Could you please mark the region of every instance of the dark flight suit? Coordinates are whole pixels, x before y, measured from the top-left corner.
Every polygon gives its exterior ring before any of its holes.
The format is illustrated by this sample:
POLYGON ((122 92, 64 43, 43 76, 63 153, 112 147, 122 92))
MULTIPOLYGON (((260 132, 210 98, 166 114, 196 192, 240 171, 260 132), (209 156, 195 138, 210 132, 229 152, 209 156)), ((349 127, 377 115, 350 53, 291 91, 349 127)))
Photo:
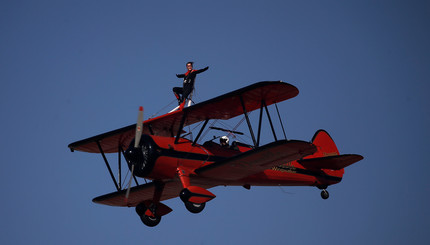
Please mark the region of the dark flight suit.
POLYGON ((183 83, 183 87, 175 87, 174 86, 173 91, 175 95, 178 100, 179 104, 183 102, 184 100, 188 98, 189 94, 193 91, 196 75, 205 71, 210 67, 205 67, 205 68, 198 70, 194 70, 188 71, 184 74, 177 74, 175 75, 179 78, 184 78, 183 83))

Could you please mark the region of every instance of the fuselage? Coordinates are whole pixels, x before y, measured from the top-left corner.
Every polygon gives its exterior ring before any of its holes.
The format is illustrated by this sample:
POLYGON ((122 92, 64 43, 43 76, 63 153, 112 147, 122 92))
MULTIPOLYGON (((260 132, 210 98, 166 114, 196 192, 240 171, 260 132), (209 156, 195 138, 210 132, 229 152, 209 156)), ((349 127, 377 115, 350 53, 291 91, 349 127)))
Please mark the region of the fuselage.
MULTIPOLYGON (((180 138, 175 145, 175 138, 149 135, 143 135, 141 142, 142 151, 145 162, 143 166, 137 166, 136 176, 153 180, 164 179, 172 179, 177 178, 177 171, 178 167, 194 170, 237 155, 253 149, 253 147, 242 143, 234 142, 229 146, 222 146, 212 141, 207 141, 203 144, 193 144, 189 139, 180 138)), ((221 181, 225 185, 250 186, 327 186, 340 182, 343 174, 343 170, 318 170, 306 169, 296 161, 290 162, 279 162, 278 166, 263 171, 263 172, 249 176, 243 179, 232 181, 221 181)), ((215 179, 201 178, 197 175, 193 175, 190 181, 197 184, 201 181, 209 184, 213 181, 214 185, 220 185, 220 179, 215 179)))

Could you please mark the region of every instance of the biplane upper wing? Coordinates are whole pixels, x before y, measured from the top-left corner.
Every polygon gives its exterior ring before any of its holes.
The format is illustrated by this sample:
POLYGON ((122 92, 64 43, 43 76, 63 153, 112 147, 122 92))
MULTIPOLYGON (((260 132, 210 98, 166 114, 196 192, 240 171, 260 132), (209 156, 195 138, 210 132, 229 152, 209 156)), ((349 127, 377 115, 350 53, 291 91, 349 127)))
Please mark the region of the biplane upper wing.
MULTIPOLYGON (((268 106, 297 96, 299 92, 295 86, 281 81, 267 81, 265 82, 259 82, 217 97, 161 116, 144 121, 143 128, 143 133, 171 137, 175 136, 180 127, 181 123, 185 126, 209 119, 221 119, 226 120, 244 114, 244 108, 248 112, 261 108, 263 102, 268 106)), ((126 127, 109 132, 76 142, 69 145, 69 149, 87 152, 99 153, 101 148, 106 153, 118 152, 119 146, 127 148, 134 136, 136 123, 126 127)))
MULTIPOLYGON (((154 196, 154 193, 157 187, 155 182, 151 182, 149 183, 140 185, 130 188, 130 193, 127 200, 125 198, 127 190, 125 189, 120 191, 114 192, 97 197, 93 199, 93 202, 100 204, 112 206, 133 207, 146 200, 152 200, 154 196)), ((162 201, 173 198, 178 197, 179 193, 184 188, 179 180, 168 180, 161 183, 157 183, 163 185, 163 189, 160 201, 162 201)), ((214 187, 214 185, 202 184, 201 187, 208 188, 214 187)))
POLYGON ((200 176, 218 180, 239 180, 248 176, 259 173, 265 170, 285 163, 303 158, 316 152, 316 146, 309 142, 294 140, 279 140, 241 154, 206 166, 195 170, 196 174, 200 176))

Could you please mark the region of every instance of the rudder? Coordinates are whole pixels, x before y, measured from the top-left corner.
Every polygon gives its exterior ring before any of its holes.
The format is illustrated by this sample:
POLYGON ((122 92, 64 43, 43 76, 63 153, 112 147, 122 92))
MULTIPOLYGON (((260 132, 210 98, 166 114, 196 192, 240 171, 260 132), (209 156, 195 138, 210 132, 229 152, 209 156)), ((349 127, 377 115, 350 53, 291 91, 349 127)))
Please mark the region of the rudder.
POLYGON ((306 168, 322 170, 326 175, 328 175, 340 178, 339 180, 334 181, 326 179, 319 179, 316 185, 323 186, 327 186, 339 182, 342 177, 344 173, 344 168, 334 170, 334 166, 336 161, 337 156, 339 156, 339 152, 337 147, 334 141, 326 130, 320 129, 314 135, 311 142, 313 144, 316 146, 317 150, 313 155, 306 157, 301 161, 298 162, 306 168), (335 162, 332 161, 335 160, 335 162))
POLYGON ((324 130, 321 129, 317 131, 313 137, 311 142, 317 147, 317 152, 311 156, 314 158, 315 157, 322 157, 335 156, 339 155, 339 152, 335 143, 329 134, 324 130))

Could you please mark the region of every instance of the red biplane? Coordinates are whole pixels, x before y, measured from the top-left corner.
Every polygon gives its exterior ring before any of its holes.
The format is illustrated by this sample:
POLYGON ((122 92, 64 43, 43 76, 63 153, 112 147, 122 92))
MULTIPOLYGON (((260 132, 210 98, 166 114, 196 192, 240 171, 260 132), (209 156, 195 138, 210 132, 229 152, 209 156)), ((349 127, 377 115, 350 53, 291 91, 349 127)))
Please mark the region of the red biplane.
MULTIPOLYGON (((287 140, 284 132, 285 139, 278 139, 267 107, 274 104, 279 114, 276 103, 295 97, 299 92, 295 86, 281 81, 255 83, 246 87, 188 107, 181 106, 176 110, 161 116, 143 121, 143 107, 140 108, 137 124, 132 125, 76 142, 67 146, 72 150, 101 154, 116 187, 117 191, 94 198, 92 202, 113 206, 136 207, 136 211, 143 223, 151 227, 156 226, 164 216, 173 210, 161 202, 179 196, 191 213, 200 213, 205 207, 206 203, 216 196, 207 189, 217 186, 242 186, 248 189, 252 186, 314 186, 322 190, 321 195, 324 200, 329 197, 326 187, 341 182, 346 167, 364 158, 358 154, 340 154, 333 140, 326 131, 320 130, 316 132, 311 142, 296 140, 287 140), (211 139, 199 145, 199 140, 210 120, 227 120, 242 115, 246 120, 253 145, 235 141, 230 145, 217 144, 211 139), (274 142, 260 146, 263 110, 265 111, 274 137, 274 142), (108 153, 118 153, 118 182, 116 179, 105 154, 108 153), (249 112, 259 109, 259 117, 257 135, 253 130, 248 116, 249 112), (121 168, 122 154, 129 168, 130 178, 128 184, 122 183, 121 168), (193 140, 184 130, 185 126, 200 123, 201 127, 193 140), (144 178, 146 184, 138 184, 136 177, 144 178), (132 178, 136 181, 136 186, 131 187, 132 178)), ((220 130, 233 134, 241 132, 210 126, 209 129, 220 130)))

